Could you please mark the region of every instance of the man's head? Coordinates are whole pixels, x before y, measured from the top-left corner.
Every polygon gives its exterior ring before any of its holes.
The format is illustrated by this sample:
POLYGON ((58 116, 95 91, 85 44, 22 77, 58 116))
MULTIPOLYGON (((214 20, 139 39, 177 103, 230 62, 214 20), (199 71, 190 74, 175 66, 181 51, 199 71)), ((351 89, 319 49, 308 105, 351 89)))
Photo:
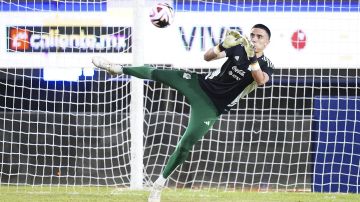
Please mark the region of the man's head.
POLYGON ((266 26, 262 24, 256 24, 251 28, 250 38, 253 44, 254 44, 255 50, 256 53, 260 53, 262 54, 264 49, 265 49, 270 42, 271 33, 269 28, 266 26))

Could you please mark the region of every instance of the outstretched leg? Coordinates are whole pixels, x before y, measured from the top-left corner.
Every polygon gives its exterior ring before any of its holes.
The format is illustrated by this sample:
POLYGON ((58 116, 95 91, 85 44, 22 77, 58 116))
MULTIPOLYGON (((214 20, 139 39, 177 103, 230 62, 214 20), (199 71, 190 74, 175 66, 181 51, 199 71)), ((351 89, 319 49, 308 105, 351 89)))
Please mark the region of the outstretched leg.
POLYGON ((124 67, 119 64, 112 63, 101 57, 92 57, 92 63, 97 67, 104 70, 113 75, 117 75, 124 74, 134 76, 141 79, 148 79, 158 81, 178 90, 181 93, 187 97, 191 96, 191 94, 197 94, 200 89, 197 79, 197 75, 195 74, 189 73, 182 70, 173 70, 175 69, 170 70, 158 69, 147 66, 133 67, 124 67))
POLYGON ((181 138, 175 150, 171 156, 167 164, 166 165, 162 174, 165 179, 181 164, 186 160, 195 143, 199 141, 210 129, 218 118, 216 114, 211 112, 214 112, 210 110, 205 106, 199 107, 201 108, 196 107, 192 107, 191 114, 188 126, 185 132, 181 138))
MULTIPOLYGON (((191 105, 191 101, 198 102, 197 98, 194 98, 194 95, 201 94, 202 90, 198 83, 197 75, 192 73, 186 72, 184 70, 166 69, 158 69, 146 66, 140 67, 123 67, 123 74, 134 76, 138 78, 144 79, 148 79, 160 82, 177 90, 187 98, 191 105)), ((210 100, 207 104, 213 104, 210 100)))
POLYGON ((188 158, 189 154, 193 147, 195 143, 199 141, 209 130, 213 125, 218 118, 216 110, 210 106, 209 106, 204 103, 200 99, 199 103, 191 106, 191 110, 190 119, 186 130, 180 140, 175 150, 171 155, 162 173, 159 177, 154 183, 150 194, 148 202, 160 202, 161 192, 164 186, 169 175, 180 165, 188 158))
POLYGON ((219 116, 217 110, 208 98, 200 88, 198 85, 192 85, 192 90, 185 89, 184 96, 185 94, 188 99, 191 106, 191 112, 189 121, 188 126, 181 138, 175 150, 171 155, 162 173, 159 177, 154 183, 153 187, 148 200, 150 202, 160 201, 161 191, 165 184, 167 179, 172 172, 188 158, 189 154, 193 147, 195 143, 201 139, 209 130, 213 125, 219 116))

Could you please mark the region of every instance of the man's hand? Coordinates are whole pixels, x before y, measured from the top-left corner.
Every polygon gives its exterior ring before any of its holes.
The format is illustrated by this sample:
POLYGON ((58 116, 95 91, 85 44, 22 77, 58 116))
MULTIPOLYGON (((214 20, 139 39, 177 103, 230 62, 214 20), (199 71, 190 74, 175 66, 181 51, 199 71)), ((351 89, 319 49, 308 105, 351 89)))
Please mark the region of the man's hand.
POLYGON ((251 62, 252 63, 256 62, 256 56, 255 52, 254 45, 246 36, 241 36, 241 43, 243 46, 247 54, 248 58, 251 62))
MULTIPOLYGON (((241 35, 238 31, 232 30, 227 30, 225 38, 222 44, 221 44, 223 48, 227 49, 237 45, 242 44, 247 54, 248 58, 252 64, 253 63, 256 62, 256 56, 253 43, 245 36, 241 35)), ((220 51, 222 51, 221 48, 220 46, 220 51)))
POLYGON ((240 44, 242 40, 241 39, 242 36, 241 35, 238 31, 232 30, 227 30, 224 41, 223 40, 222 46, 226 49, 240 44))

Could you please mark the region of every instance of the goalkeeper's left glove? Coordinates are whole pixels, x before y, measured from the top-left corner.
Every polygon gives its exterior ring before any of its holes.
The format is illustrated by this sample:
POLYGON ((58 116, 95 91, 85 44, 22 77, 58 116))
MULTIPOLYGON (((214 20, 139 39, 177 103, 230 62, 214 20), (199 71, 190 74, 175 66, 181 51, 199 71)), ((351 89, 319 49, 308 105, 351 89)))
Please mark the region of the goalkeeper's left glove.
POLYGON ((244 48, 246 53, 247 53, 247 56, 250 61, 251 64, 257 62, 257 58, 255 53, 254 44, 245 36, 241 36, 241 40, 240 40, 242 45, 243 45, 244 48))
POLYGON ((250 62, 250 66, 252 71, 256 71, 261 69, 258 62, 257 61, 256 53, 255 52, 254 45, 246 36, 242 36, 241 43, 244 48, 248 58, 250 62))

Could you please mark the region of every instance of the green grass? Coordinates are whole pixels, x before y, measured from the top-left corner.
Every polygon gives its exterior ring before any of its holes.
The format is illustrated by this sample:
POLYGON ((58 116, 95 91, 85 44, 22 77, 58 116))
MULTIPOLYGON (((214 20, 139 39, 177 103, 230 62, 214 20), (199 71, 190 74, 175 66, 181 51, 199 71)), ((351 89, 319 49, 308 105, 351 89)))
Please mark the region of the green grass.
MULTIPOLYGON (((27 202, 32 201, 41 202, 45 201, 58 202, 86 202, 99 201, 103 202, 110 201, 137 202, 146 202, 149 193, 146 191, 131 191, 127 189, 121 189, 98 187, 50 187, 13 186, 8 186, 0 185, 0 201, 19 202, 25 201, 27 202)), ((321 202, 343 202, 360 201, 360 194, 326 193, 307 193, 285 192, 268 192, 264 193, 252 192, 227 192, 212 190, 201 191, 199 190, 183 190, 165 189, 162 195, 162 202, 239 202, 321 202)))

